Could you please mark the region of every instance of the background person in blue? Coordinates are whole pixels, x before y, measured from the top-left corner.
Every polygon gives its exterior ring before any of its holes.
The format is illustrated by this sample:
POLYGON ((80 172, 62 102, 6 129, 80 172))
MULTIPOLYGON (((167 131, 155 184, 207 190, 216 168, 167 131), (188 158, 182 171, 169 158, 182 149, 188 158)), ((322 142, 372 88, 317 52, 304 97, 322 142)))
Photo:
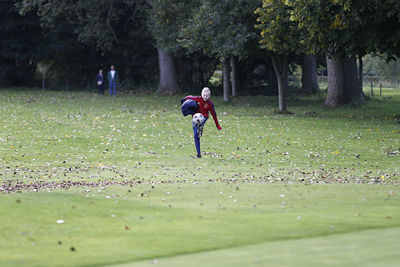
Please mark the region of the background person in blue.
POLYGON ((110 96, 115 95, 116 95, 117 90, 118 74, 114 67, 114 65, 111 65, 111 68, 109 72, 107 77, 109 82, 109 86, 110 96))
POLYGON ((102 71, 102 69, 100 69, 98 75, 97 73, 96 79, 98 87, 98 92, 100 95, 104 95, 104 77, 102 71))

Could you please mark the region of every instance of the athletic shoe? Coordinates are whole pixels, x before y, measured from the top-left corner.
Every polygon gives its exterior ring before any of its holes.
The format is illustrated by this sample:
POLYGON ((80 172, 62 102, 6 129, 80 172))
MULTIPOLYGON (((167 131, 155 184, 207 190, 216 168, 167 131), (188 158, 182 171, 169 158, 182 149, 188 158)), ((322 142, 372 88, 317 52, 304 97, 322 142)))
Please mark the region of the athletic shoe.
POLYGON ((197 158, 201 158, 202 157, 201 154, 197 154, 197 158))

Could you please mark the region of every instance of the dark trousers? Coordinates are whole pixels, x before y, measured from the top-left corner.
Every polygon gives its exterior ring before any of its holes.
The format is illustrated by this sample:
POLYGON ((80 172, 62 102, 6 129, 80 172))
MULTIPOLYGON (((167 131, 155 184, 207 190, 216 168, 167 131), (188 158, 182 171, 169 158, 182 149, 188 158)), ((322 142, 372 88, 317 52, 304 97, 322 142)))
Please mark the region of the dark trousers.
POLYGON ((104 95, 104 84, 100 84, 102 85, 98 85, 98 92, 100 95, 104 95))

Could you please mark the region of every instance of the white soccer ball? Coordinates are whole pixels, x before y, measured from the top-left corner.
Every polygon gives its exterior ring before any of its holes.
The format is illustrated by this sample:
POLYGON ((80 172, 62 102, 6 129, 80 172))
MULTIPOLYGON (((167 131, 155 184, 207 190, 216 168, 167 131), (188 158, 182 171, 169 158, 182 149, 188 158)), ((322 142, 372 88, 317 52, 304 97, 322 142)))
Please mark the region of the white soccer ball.
POLYGON ((205 121, 205 117, 200 113, 196 113, 193 117, 193 123, 199 125, 200 125, 205 121))

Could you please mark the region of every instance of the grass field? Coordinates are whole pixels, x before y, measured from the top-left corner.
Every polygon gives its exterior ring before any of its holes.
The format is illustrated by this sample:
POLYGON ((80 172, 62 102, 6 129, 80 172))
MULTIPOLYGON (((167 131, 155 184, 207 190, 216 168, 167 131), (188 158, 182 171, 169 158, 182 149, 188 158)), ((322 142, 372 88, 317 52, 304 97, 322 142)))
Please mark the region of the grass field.
POLYGON ((322 105, 324 96, 292 98, 289 104, 290 115, 276 114, 276 97, 241 97, 226 105, 219 97, 213 98, 223 130, 218 132, 211 118, 207 123, 202 140, 203 158, 196 159, 190 119, 182 116, 179 109, 180 97, 162 97, 125 93, 112 98, 85 92, 62 92, 18 89, 10 90, 0 89, 0 266, 144 266, 148 265, 167 266, 318 266, 322 265, 399 266, 400 208, 400 95, 392 90, 382 97, 376 96, 365 104, 333 109, 322 105))

